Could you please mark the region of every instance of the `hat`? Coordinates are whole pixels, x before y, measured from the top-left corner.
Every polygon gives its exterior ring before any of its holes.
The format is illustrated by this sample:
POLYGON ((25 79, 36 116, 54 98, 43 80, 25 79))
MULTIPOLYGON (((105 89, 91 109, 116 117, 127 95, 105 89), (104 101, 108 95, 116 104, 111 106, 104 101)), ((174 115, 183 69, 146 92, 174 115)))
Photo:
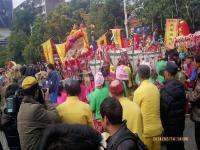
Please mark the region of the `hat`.
MULTIPOLYGON (((118 79, 118 80, 126 80, 126 81, 129 80, 129 73, 127 72, 127 70, 125 70, 125 66, 123 65, 118 66, 116 70, 116 79, 118 79)), ((126 69, 127 69, 127 68, 126 69)))
POLYGON ((178 66, 173 62, 168 62, 165 68, 165 72, 166 71, 173 75, 177 75, 176 74, 178 71, 178 66))
POLYGON ((27 89, 28 89, 32 87, 38 83, 36 79, 37 78, 31 77, 33 76, 29 76, 25 78, 22 83, 22 89, 26 90, 27 89))
POLYGON ((122 65, 120 66, 118 66, 116 72, 116 79, 121 80, 129 81, 128 82, 128 87, 131 88, 132 86, 131 74, 131 70, 130 67, 122 65))
POLYGON ((101 72, 97 72, 94 78, 95 80, 95 87, 97 87, 102 86, 104 82, 104 78, 101 72))
POLYGON ((110 93, 113 95, 118 95, 122 94, 122 93, 124 90, 122 81, 117 80, 113 80, 115 81, 112 81, 109 87, 110 93))

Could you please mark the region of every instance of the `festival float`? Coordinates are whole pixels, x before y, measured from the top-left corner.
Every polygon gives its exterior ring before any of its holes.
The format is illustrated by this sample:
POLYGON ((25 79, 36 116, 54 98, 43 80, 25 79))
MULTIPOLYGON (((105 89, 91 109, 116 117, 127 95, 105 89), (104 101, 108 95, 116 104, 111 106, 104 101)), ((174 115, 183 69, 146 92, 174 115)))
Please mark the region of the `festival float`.
POLYGON ((67 77, 78 74, 84 70, 91 70, 94 75, 103 65, 108 64, 115 66, 119 65, 119 60, 126 55, 128 58, 130 65, 132 65, 135 72, 137 67, 141 62, 148 62, 153 66, 160 57, 162 57, 161 46, 159 42, 153 44, 151 36, 147 36, 145 40, 142 45, 141 36, 137 33, 133 40, 131 39, 122 39, 122 29, 109 29, 112 34, 111 39, 108 39, 107 32, 100 37, 100 38, 95 41, 96 45, 95 49, 93 45, 89 45, 87 30, 85 26, 82 23, 80 26, 76 25, 73 26, 72 30, 64 43, 60 44, 56 44, 50 39, 42 44, 43 55, 45 59, 46 63, 51 63, 57 65, 54 56, 55 51, 59 61, 61 65, 64 70, 67 77), (112 43, 107 42, 110 40, 112 43), (136 46, 132 45, 138 45, 136 46))

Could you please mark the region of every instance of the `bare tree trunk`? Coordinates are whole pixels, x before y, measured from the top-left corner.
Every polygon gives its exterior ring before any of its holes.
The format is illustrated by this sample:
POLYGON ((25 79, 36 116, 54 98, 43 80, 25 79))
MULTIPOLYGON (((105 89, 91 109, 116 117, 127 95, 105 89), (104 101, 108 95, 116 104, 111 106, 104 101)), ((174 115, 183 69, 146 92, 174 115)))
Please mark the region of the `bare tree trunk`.
POLYGON ((175 5, 176 9, 177 17, 179 17, 178 12, 177 0, 175 0, 175 5))

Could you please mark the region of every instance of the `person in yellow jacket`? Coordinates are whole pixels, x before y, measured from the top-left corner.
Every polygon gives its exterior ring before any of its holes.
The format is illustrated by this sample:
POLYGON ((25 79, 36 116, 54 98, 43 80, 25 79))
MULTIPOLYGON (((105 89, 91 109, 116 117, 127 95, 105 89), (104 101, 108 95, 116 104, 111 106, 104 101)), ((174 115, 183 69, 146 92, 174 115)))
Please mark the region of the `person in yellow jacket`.
POLYGON ((160 150, 160 142, 157 140, 156 139, 161 136, 163 130, 161 122, 160 113, 160 94, 158 88, 148 80, 150 76, 150 70, 149 66, 145 65, 141 65, 138 69, 139 76, 141 80, 141 83, 137 90, 134 92, 134 96, 133 101, 138 104, 141 109, 142 116, 143 122, 143 138, 144 142, 147 146, 149 150, 160 150))
POLYGON ((61 119, 61 122, 71 124, 85 124, 91 127, 94 127, 93 122, 92 116, 92 112, 90 109, 89 105, 85 103, 80 101, 78 97, 81 91, 80 85, 78 80, 67 79, 69 80, 65 81, 65 89, 68 95, 68 96, 65 102, 60 105, 56 108, 61 119))
POLYGON ((143 128, 142 121, 142 117, 140 109, 138 105, 134 102, 133 102, 126 97, 125 96, 123 85, 122 81, 117 80, 113 80, 115 81, 112 81, 109 87, 110 91, 110 94, 119 100, 120 104, 122 105, 123 111, 123 120, 125 120, 127 121, 127 125, 128 129, 134 133, 136 133, 140 138, 142 141, 142 126, 143 128))

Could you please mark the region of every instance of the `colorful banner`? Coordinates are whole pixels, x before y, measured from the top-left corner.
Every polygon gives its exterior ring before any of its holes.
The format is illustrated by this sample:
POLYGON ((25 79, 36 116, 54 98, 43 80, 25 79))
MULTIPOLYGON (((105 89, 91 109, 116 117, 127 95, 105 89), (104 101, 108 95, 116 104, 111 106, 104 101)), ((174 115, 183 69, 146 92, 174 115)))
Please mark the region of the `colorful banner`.
POLYGON ((111 39, 115 44, 119 46, 119 48, 122 48, 123 46, 122 38, 121 29, 111 29, 113 35, 111 39))
POLYGON ((49 38, 49 40, 45 42, 41 45, 42 47, 43 52, 45 60, 46 60, 46 63, 54 64, 53 48, 52 42, 49 38))
POLYGON ((62 64, 64 64, 65 56, 65 43, 61 44, 56 44, 55 47, 56 45, 56 50, 58 55, 60 59, 62 64))
POLYGON ((166 19, 166 24, 165 39, 165 47, 168 49, 174 49, 174 39, 178 36, 178 32, 179 22, 181 20, 177 19, 166 19))

